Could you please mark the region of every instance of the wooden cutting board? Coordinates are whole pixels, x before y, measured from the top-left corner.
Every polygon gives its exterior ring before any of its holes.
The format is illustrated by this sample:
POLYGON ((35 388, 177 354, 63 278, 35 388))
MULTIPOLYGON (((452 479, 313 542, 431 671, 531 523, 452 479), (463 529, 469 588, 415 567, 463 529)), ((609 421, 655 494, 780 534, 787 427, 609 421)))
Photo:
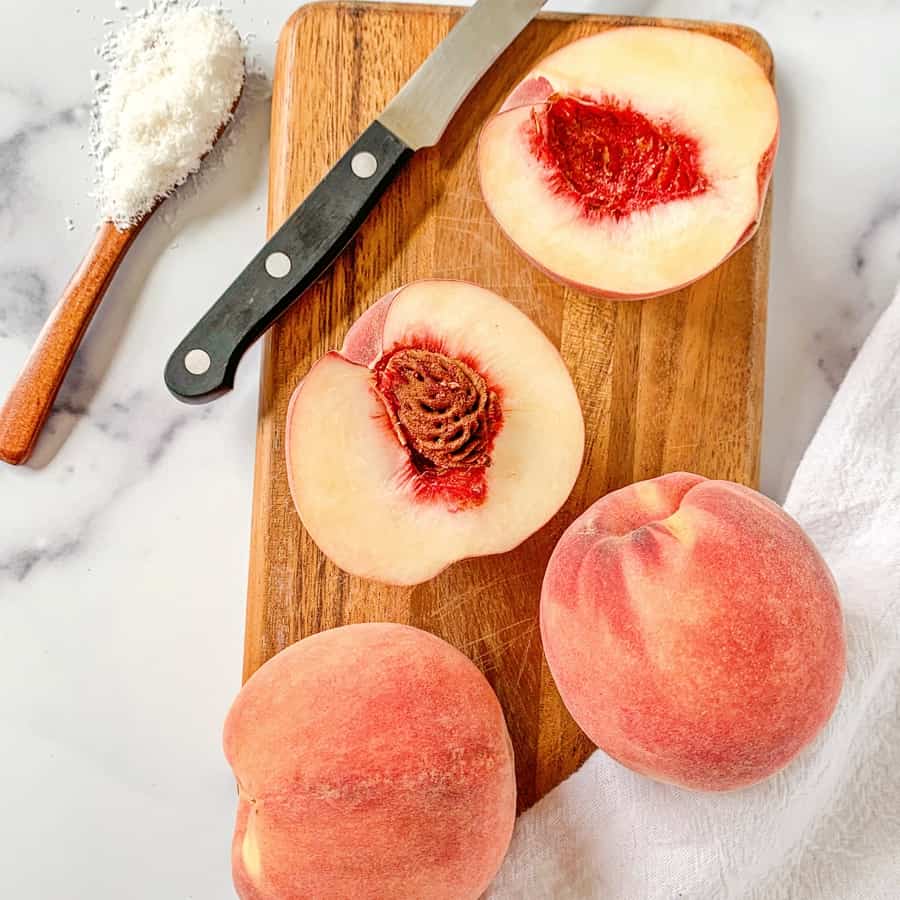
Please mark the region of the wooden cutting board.
MULTIPOLYGON (((757 237, 703 281, 668 297, 641 302, 605 302, 559 286, 520 257, 489 216, 479 194, 474 150, 480 126, 538 59, 574 39, 624 24, 663 24, 709 32, 739 46, 772 72, 771 52, 759 34, 737 26, 608 17, 547 15, 530 25, 465 102, 438 147, 417 154, 334 267, 271 331, 266 340, 262 369, 244 674, 246 678, 272 655, 304 636, 340 624, 384 620, 409 623, 440 635, 472 658, 488 677, 501 699, 515 746, 520 805, 523 810, 578 767, 592 748, 563 708, 543 659, 537 621, 541 580, 550 552, 564 528, 596 498, 627 483, 679 469, 755 485, 758 473, 769 240, 769 203, 757 237), (339 346, 351 323, 387 290, 424 276, 467 279, 499 292, 529 314, 559 348, 572 373, 584 410, 587 431, 586 462, 570 501, 548 525, 512 553, 458 563, 430 582, 411 589, 388 588, 344 574, 322 556, 295 514, 289 494, 284 457, 285 412, 293 389, 319 355, 339 346)), ((269 231, 275 230, 451 28, 461 12, 454 8, 331 2, 304 7, 287 23, 279 44, 272 108, 269 231)))

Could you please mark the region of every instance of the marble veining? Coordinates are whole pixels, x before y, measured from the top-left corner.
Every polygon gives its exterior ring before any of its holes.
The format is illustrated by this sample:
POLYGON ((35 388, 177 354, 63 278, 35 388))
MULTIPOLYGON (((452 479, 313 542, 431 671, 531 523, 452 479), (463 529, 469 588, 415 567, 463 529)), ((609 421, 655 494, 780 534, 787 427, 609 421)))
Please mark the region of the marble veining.
POLYGON ((24 581, 38 563, 43 561, 52 562, 70 556, 81 548, 82 542, 80 537, 62 539, 54 544, 15 549, 0 558, 0 573, 6 573, 15 581, 20 583, 24 581))
POLYGON ((900 222, 900 186, 896 193, 885 198, 884 202, 880 205, 853 246, 853 265, 856 275, 862 275, 869 259, 869 245, 879 234, 881 230, 900 222))
POLYGON ((0 338, 8 338, 12 335, 37 335, 51 308, 46 281, 38 270, 30 268, 0 270, 0 294, 4 299, 4 305, 0 309, 0 338))
MULTIPOLYGON (((37 107, 38 116, 24 123, 0 142, 0 216, 14 214, 16 200, 24 199, 26 185, 22 183, 23 175, 24 157, 33 141, 49 135, 53 136, 59 128, 82 128, 87 121, 89 103, 63 109, 46 114, 40 107, 39 101, 33 101, 37 107)), ((13 95, 12 99, 24 105, 29 103, 29 98, 13 95)))
MULTIPOLYGON (((235 124, 204 170, 150 220, 119 273, 83 344, 31 465, 0 469, 0 790, 9 814, 0 825, 1 892, 18 900, 188 897, 205 900, 231 895, 227 856, 235 791, 218 746, 221 721, 239 681, 255 432, 258 349, 244 359, 234 393, 207 407, 184 407, 169 397, 161 378, 166 356, 262 241, 265 229, 268 91, 278 27, 291 11, 291 3, 231 3, 234 20, 251 39, 254 68, 235 124)), ((758 28, 774 48, 783 135, 775 173, 762 486, 779 500, 817 423, 900 276, 900 106, 899 1, 773 3, 769 0, 573 1, 548 5, 558 10, 733 20, 758 28)), ((87 154, 92 79, 106 19, 122 18, 111 0, 56 1, 52 4, 9 4, 0 33, 0 391, 6 392, 43 322, 94 235, 93 166, 87 154)))
MULTIPOLYGON (((20 583, 39 565, 51 564, 84 549, 90 553, 89 543, 94 522, 112 505, 120 500, 134 484, 160 463, 165 454, 173 447, 182 431, 189 427, 195 427, 212 417, 213 407, 205 407, 193 415, 185 412, 169 418, 153 433, 143 435, 140 440, 142 458, 139 465, 126 480, 111 483, 105 493, 97 497, 93 505, 80 513, 66 532, 40 541, 36 544, 23 546, 7 543, 0 550, 0 574, 6 573, 20 583)), ((106 408, 96 412, 70 402, 59 407, 53 415, 83 418, 99 432, 116 442, 128 442, 134 439, 134 430, 128 426, 137 417, 147 415, 145 395, 139 390, 124 402, 115 401, 106 408)), ((51 433, 58 425, 51 422, 51 433)), ((73 466, 69 474, 76 474, 73 466)))

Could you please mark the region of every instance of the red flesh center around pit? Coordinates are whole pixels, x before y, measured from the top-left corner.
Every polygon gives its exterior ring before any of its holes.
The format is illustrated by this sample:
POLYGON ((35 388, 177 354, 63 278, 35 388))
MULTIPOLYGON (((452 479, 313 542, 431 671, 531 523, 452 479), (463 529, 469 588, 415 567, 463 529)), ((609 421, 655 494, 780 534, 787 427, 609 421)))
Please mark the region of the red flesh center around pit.
POLYGON ((455 510, 480 506, 486 499, 486 470, 490 465, 494 440, 502 424, 502 410, 497 393, 471 363, 423 347, 413 346, 394 349, 382 357, 374 368, 374 388, 386 410, 394 432, 409 454, 414 495, 424 501, 443 501, 455 510))
POLYGON ((599 102, 577 96, 554 94, 545 105, 535 107, 531 119, 531 150, 547 169, 552 190, 577 202, 585 215, 592 219, 607 217, 618 220, 656 205, 702 194, 711 184, 701 167, 698 141, 664 122, 654 122, 628 105, 606 98, 599 102))

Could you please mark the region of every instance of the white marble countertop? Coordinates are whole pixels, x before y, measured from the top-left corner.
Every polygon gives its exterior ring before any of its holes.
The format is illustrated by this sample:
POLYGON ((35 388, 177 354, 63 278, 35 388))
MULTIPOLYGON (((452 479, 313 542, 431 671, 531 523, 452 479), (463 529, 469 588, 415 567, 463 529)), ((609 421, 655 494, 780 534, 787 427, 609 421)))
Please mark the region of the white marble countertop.
MULTIPOLYGON (((242 107, 233 146, 152 220, 123 266, 83 346, 31 467, 0 467, 0 790, 5 811, 0 826, 1 893, 16 900, 214 898, 232 896, 228 858, 235 789, 218 744, 221 722, 239 684, 256 410, 256 351, 244 361, 235 392, 207 408, 182 407, 167 394, 160 375, 166 356, 264 236, 268 106, 263 75, 242 107)), ((809 438, 855 352, 900 277, 900 57, 900 2, 865 0, 859 3, 707 0, 633 3, 568 0, 559 9, 733 20, 755 26, 775 49, 783 132, 775 178, 775 215, 768 333, 763 489, 780 500, 809 438)), ((50 308, 94 235, 90 161, 87 155, 87 112, 105 18, 122 18, 111 0, 52 0, 46 3, 5 3, 0 34, 0 391, 5 393, 50 308)), ((230 1, 263 72, 270 75, 276 35, 294 4, 277 0, 230 1)))

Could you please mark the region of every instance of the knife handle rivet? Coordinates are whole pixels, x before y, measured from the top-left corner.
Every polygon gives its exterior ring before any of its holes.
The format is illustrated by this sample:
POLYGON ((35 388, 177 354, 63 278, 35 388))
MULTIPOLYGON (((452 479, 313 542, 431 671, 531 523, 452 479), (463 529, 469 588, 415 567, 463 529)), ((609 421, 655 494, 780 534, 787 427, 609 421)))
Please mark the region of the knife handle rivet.
POLYGON ((351 160, 351 171, 358 177, 362 179, 367 179, 374 175, 378 166, 377 158, 371 153, 367 151, 363 151, 354 155, 351 160))
POLYGON ((184 361, 185 368, 190 374, 199 376, 205 374, 209 369, 211 365, 211 359, 208 353, 201 349, 197 348, 191 350, 185 354, 184 361))
POLYGON ((276 251, 268 255, 265 261, 265 268, 268 274, 274 278, 283 278, 291 271, 291 260, 288 255, 280 251, 276 251))

